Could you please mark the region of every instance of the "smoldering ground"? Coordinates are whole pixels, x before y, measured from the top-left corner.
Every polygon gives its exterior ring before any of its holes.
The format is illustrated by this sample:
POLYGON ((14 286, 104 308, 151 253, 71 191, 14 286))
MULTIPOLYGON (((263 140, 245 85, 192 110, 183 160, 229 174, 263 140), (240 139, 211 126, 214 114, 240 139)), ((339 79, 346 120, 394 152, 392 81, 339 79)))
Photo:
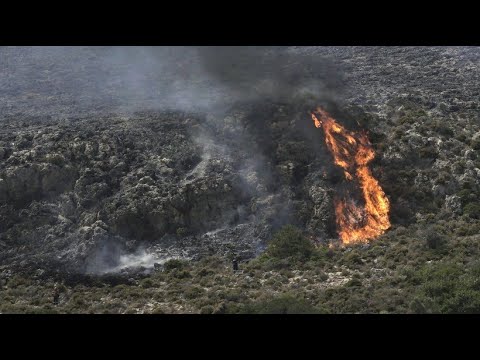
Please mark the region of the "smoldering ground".
POLYGON ((84 272, 87 274, 97 274, 102 275, 112 273, 118 273, 127 270, 135 269, 138 271, 149 272, 153 270, 156 265, 163 265, 166 261, 179 258, 174 256, 162 256, 150 250, 143 246, 138 247, 132 251, 127 250, 120 242, 107 241, 103 241, 86 261, 84 272))
MULTIPOLYGON (((279 117, 284 124, 297 114, 306 117, 300 121, 299 134, 314 144, 319 144, 318 139, 310 138, 308 111, 322 102, 334 102, 339 99, 344 85, 335 64, 331 60, 286 47, 8 47, 0 49, 0 73, 2 116, 28 119, 32 117, 49 117, 55 119, 70 119, 114 113, 127 114, 145 110, 169 110, 204 114, 204 131, 199 133, 191 132, 194 141, 202 145, 199 163, 184 180, 198 179, 205 176, 204 169, 224 166, 218 173, 226 176, 239 193, 230 211, 226 211, 225 220, 213 218, 211 226, 220 227, 251 220, 249 201, 256 197, 264 199, 273 229, 291 220, 291 204, 284 201, 292 195, 287 188, 281 188, 276 180, 279 175, 274 153, 279 137, 269 128, 273 117, 279 117), (281 106, 291 109, 282 115, 275 113, 281 106), (231 115, 239 110, 243 115, 231 115)), ((100 243, 89 259, 86 272, 103 273, 141 264, 152 266, 148 252, 138 249, 123 249, 123 239, 117 243, 100 243)), ((298 177, 305 171, 306 164, 301 164, 298 177)), ((288 146, 278 151, 289 152, 288 146)))

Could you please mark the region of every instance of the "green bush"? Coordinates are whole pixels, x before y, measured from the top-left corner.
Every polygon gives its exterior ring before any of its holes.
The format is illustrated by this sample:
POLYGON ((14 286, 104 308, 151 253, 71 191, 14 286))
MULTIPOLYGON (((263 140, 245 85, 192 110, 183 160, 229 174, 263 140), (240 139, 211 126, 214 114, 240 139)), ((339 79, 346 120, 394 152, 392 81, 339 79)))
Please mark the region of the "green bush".
POLYGON ((362 285, 362 281, 358 278, 353 278, 347 282, 346 285, 346 286, 351 287, 361 287, 362 285))
POLYGON ((417 274, 422 284, 417 295, 419 303, 423 304, 425 308, 424 312, 445 313, 480 313, 480 295, 478 277, 480 270, 477 265, 472 266, 469 272, 465 272, 463 268, 459 265, 451 263, 445 263, 426 267, 417 274))
POLYGON ((410 303, 409 308, 412 313, 419 314, 423 314, 427 313, 427 310, 425 306, 422 302, 422 301, 416 298, 410 303))
POLYGON ((202 267, 197 273, 198 276, 202 277, 206 277, 211 276, 215 274, 215 271, 213 269, 206 267, 202 267))
POLYGON ((324 313, 324 311, 314 306, 306 301, 287 294, 279 297, 258 302, 245 307, 242 312, 252 314, 317 314, 324 313))
POLYGON ((463 213, 471 218, 478 219, 480 219, 480 204, 478 203, 471 202, 466 205, 465 206, 463 209, 463 213))
POLYGON ((454 134, 453 130, 448 126, 448 124, 443 121, 437 121, 435 128, 436 132, 447 137, 452 137, 454 134))
POLYGON ((189 265, 186 261, 177 259, 172 259, 167 261, 163 264, 163 268, 167 276, 170 280, 177 279, 186 279, 192 277, 189 269, 189 265))
POLYGON ((176 269, 179 270, 186 268, 187 264, 186 262, 178 259, 173 259, 166 261, 164 264, 164 271, 166 272, 170 272, 176 269))
POLYGON ((465 288, 461 285, 452 295, 452 296, 445 301, 445 305, 443 309, 444 312, 453 313, 457 313, 476 314, 480 313, 480 292, 469 288, 465 288))
POLYGON ((191 300, 193 299, 200 298, 205 292, 206 291, 202 288, 198 286, 190 286, 185 292, 185 296, 186 298, 191 300))
POLYGON ((191 278, 192 276, 189 270, 185 269, 175 269, 170 272, 171 277, 177 279, 184 279, 191 278))
POLYGON ((458 133, 455 135, 455 139, 456 139, 461 142, 464 143, 467 141, 467 135, 466 137, 465 133, 458 133))
POLYGON ((188 232, 188 230, 187 229, 183 227, 179 227, 178 229, 177 227, 176 233, 179 238, 180 236, 180 238, 185 236, 188 232))
POLYGON ((205 306, 200 309, 200 313, 203 314, 213 314, 214 310, 215 310, 213 306, 209 305, 207 305, 205 306))
POLYGON ((462 190, 457 193, 457 194, 460 198, 462 204, 465 205, 471 201, 473 195, 474 198, 475 196, 470 189, 462 189, 462 190))
POLYGON ((438 249, 445 245, 447 241, 446 236, 443 235, 440 231, 438 227, 428 227, 423 233, 423 237, 428 248, 433 249, 438 249))
POLYGON ((147 279, 143 279, 140 283, 140 286, 143 288, 150 288, 154 286, 153 280, 150 278, 145 278, 147 279))
POLYGON ((275 270, 279 271, 284 270, 291 268, 292 264, 291 258, 280 259, 276 258, 264 258, 267 260, 263 260, 261 263, 264 270, 275 270))
POLYGON ((293 258, 299 260, 305 260, 312 256, 315 249, 312 243, 305 237, 303 235, 300 230, 292 225, 287 225, 280 230, 273 238, 269 244, 266 252, 268 256, 278 259, 284 259, 293 258))
POLYGON ((480 150, 480 138, 478 138, 476 139, 471 141, 471 147, 475 150, 480 150))
POLYGON ((31 282, 30 280, 20 275, 14 275, 13 277, 8 280, 7 285, 10 288, 16 288, 22 286, 26 286, 30 284, 31 282))
POLYGON ((351 251, 345 255, 345 262, 348 264, 353 264, 360 265, 363 263, 361 257, 357 252, 351 251))

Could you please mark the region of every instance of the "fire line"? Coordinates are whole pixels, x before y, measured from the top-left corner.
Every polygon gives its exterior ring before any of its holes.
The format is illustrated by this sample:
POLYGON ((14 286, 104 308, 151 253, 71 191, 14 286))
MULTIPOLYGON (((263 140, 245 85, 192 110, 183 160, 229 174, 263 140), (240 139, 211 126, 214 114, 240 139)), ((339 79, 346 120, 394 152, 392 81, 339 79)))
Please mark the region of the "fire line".
POLYGON ((334 157, 334 163, 343 169, 345 179, 353 184, 345 196, 334 199, 337 230, 343 244, 348 244, 364 242, 377 237, 390 228, 389 212, 390 206, 389 201, 379 183, 373 176, 367 165, 374 159, 375 153, 367 136, 364 131, 354 132, 346 129, 341 125, 326 111, 319 107, 311 115, 316 127, 324 130, 326 146, 334 157), (362 206, 357 204, 352 193, 355 183, 359 185, 365 204, 362 206))

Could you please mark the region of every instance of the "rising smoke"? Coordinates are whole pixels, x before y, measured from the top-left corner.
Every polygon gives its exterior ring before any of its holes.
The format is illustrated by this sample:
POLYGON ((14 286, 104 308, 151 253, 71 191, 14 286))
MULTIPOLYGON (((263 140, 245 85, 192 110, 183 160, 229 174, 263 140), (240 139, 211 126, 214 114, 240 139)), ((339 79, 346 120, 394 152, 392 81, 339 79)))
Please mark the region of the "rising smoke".
POLYGON ((299 52, 297 48, 281 47, 207 47, 197 48, 204 68, 211 77, 227 87, 234 94, 236 99, 249 100, 268 99, 273 101, 292 102, 300 97, 304 97, 309 95, 318 99, 335 97, 339 95, 338 90, 342 87, 342 82, 334 63, 327 59, 311 53, 299 52))
POLYGON ((85 273, 90 274, 100 274, 117 273, 127 269, 143 269, 148 272, 154 269, 155 265, 162 265, 169 260, 181 258, 178 256, 171 256, 159 253, 147 248, 140 246, 133 250, 127 248, 120 239, 107 236, 97 240, 96 248, 92 252, 85 262, 85 273))
POLYGON ((79 116, 98 111, 127 112, 140 110, 165 108, 188 111, 219 112, 226 110, 235 102, 269 99, 276 101, 293 101, 297 98, 310 95, 318 99, 328 99, 339 98, 342 80, 333 62, 314 53, 291 47, 229 47, 0 47, 0 98, 3 104, 2 117, 16 114, 28 103, 34 114, 58 117, 79 116))
MULTIPOLYGON (((0 119, 20 114, 38 117, 73 118, 102 113, 130 113, 142 110, 161 110, 165 109, 208 114, 207 121, 215 128, 217 122, 224 122, 226 114, 238 103, 303 103, 311 110, 321 102, 336 101, 341 98, 343 82, 336 65, 329 59, 301 48, 289 47, 229 47, 0 47, 0 101, 3 105, 0 119)), ((220 156, 227 164, 234 163, 229 154, 240 149, 254 148, 256 143, 262 143, 261 136, 271 119, 263 113, 253 114, 247 112, 242 117, 252 119, 249 129, 230 128, 231 138, 235 140, 235 150, 230 149, 227 141, 223 141, 217 132, 205 132, 194 139, 203 149, 202 160, 192 171, 192 177, 203 176, 207 166, 220 156)), ((142 249, 127 251, 120 242, 108 241, 99 246, 86 263, 86 271, 92 273, 118 272, 127 267, 143 266, 148 267, 163 260, 142 249)), ((241 180, 237 185, 245 193, 262 194, 277 191, 266 187, 275 178, 260 151, 252 157, 244 157, 241 164, 234 164, 241 180)), ((276 215, 276 227, 288 220, 290 209, 286 203, 276 215)), ((226 219, 243 219, 244 207, 240 207, 225 215, 226 219)))

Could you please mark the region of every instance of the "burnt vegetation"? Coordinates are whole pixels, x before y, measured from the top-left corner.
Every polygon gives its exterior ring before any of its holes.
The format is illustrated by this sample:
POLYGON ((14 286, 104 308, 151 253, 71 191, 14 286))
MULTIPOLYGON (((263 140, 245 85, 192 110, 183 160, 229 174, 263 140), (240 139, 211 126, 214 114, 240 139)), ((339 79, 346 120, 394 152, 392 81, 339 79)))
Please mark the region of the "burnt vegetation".
MULTIPOLYGON (((460 225, 450 220, 424 233, 421 224, 408 229, 400 227, 386 234, 370 245, 336 249, 321 246, 314 248, 300 230, 288 225, 273 238, 264 254, 256 259, 238 264, 241 272, 232 272, 231 265, 224 257, 208 257, 194 263, 178 260, 166 262, 163 270, 122 283, 107 282, 107 278, 66 284, 61 287, 58 306, 52 303, 54 281, 40 281, 17 274, 2 284, 0 308, 1 312, 120 313, 260 313, 264 314, 329 313, 475 313, 480 311, 479 265, 477 260, 480 250, 475 236, 461 236, 456 228, 460 225)), ((478 223, 475 232, 480 230, 478 223)))
MULTIPOLYGON (((318 91, 342 90, 342 99, 315 98, 315 94, 300 91, 305 78, 286 74, 278 77, 278 84, 293 87, 265 97, 268 86, 256 82, 252 95, 207 112, 196 109, 164 109, 123 113, 116 104, 113 80, 98 99, 91 99, 92 79, 84 78, 70 92, 49 94, 46 88, 28 89, 27 72, 17 79, 17 90, 7 88, 0 95, 5 105, 0 132, 0 313, 260 313, 264 314, 341 313, 480 313, 480 180, 480 132, 477 109, 478 49, 334 48, 317 50, 327 59, 318 66, 310 62, 305 76, 323 82, 318 91), (368 165, 389 199, 391 229, 369 243, 341 248, 327 245, 337 240, 333 202, 341 189, 344 173, 334 165, 321 133, 314 128, 308 113, 323 104, 347 129, 366 130, 377 157, 368 165), (344 72, 344 78, 329 78, 334 58, 344 72), (137 259, 143 260, 128 269, 121 268, 122 261, 137 259), (141 249, 159 257, 144 264, 141 249), (93 104, 84 115, 81 110, 83 102, 93 104), (231 267, 235 258, 240 269, 231 267), (28 105, 30 116, 22 113, 28 105)), ((218 78, 229 87, 244 78, 249 69, 243 65, 231 77, 224 65, 233 55, 222 51, 218 78)), ((33 61, 27 65, 55 90, 63 86, 58 76, 48 80, 55 66, 42 66, 33 61)), ((252 76, 268 80, 267 61, 237 89, 242 95, 250 90, 252 76)), ((1 79, 6 85, 12 65, 7 63, 1 79)), ((121 96, 135 101, 139 88, 121 96)), ((95 64, 105 49, 92 50, 95 64)), ((279 64, 289 64, 292 54, 279 59, 279 64)), ((165 97, 165 102, 179 102, 185 94, 179 98, 165 97)), ((250 49, 239 58, 250 62, 250 49)), ((140 103, 145 109, 158 97, 140 103)))

